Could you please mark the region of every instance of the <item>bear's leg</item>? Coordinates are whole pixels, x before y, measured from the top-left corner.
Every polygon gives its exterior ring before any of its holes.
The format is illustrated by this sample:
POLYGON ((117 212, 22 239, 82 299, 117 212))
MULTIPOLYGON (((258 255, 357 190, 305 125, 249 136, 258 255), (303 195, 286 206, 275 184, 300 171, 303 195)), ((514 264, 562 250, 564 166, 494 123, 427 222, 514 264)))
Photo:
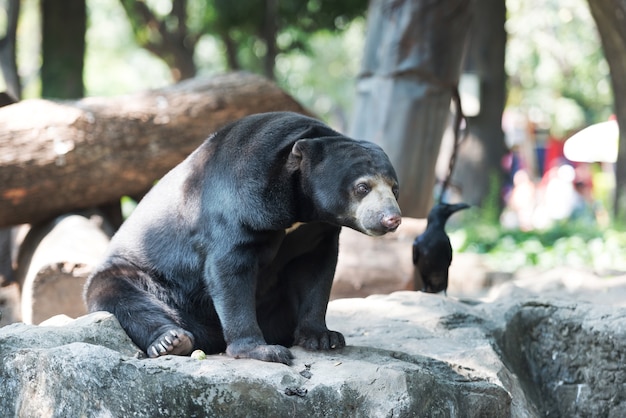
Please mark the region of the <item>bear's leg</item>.
POLYGON ((294 344, 312 350, 325 350, 345 347, 345 338, 341 333, 327 329, 325 318, 337 261, 339 229, 336 233, 329 233, 312 251, 298 257, 288 265, 284 273, 290 285, 293 293, 292 297, 296 299, 297 312, 295 312, 297 325, 294 334, 294 344))
POLYGON ((182 327, 180 320, 175 310, 168 306, 153 295, 140 288, 136 283, 153 283, 152 279, 145 273, 134 268, 122 268, 118 267, 99 272, 90 279, 87 285, 85 295, 87 306, 90 312, 99 311, 107 311, 113 313, 134 343, 147 353, 151 357, 156 357, 167 354, 180 355, 189 355, 194 348, 194 335, 182 327))
POLYGON ((274 286, 258 296, 257 305, 257 318, 264 337, 268 344, 277 344, 288 347, 293 346, 294 340, 294 334, 296 326, 297 301, 294 296, 294 293, 288 284, 288 280, 279 277, 270 279, 274 283, 278 282, 281 285, 274 286))
POLYGON ((278 345, 267 345, 257 321, 255 292, 256 288, 256 269, 249 267, 255 264, 253 254, 248 254, 244 251, 233 251, 211 266, 213 274, 206 273, 208 287, 221 324, 226 345, 226 353, 230 356, 236 358, 251 358, 264 361, 283 363, 289 365, 293 357, 290 351, 286 347, 278 345))

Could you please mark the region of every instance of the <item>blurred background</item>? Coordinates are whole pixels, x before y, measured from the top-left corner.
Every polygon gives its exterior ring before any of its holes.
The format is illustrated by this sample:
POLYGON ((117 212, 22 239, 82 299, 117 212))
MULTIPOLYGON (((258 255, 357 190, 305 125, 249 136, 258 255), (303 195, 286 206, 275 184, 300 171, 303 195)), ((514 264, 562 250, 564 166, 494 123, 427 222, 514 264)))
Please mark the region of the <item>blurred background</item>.
POLYGON ((422 218, 443 192, 445 200, 470 202, 474 208, 451 219, 449 230, 456 251, 480 253, 494 269, 511 272, 528 265, 548 268, 562 264, 584 267, 607 275, 626 270, 626 236, 621 227, 624 213, 618 157, 618 123, 625 106, 614 102, 625 75, 611 72, 611 55, 623 61, 626 51, 614 47, 610 40, 626 38, 615 18, 625 11, 602 0, 413 1, 319 0, 266 1, 185 0, 0 0, 0 57, 3 72, 0 88, 18 99, 47 98, 74 99, 91 96, 117 96, 169 85, 185 79, 242 70, 263 74, 339 131, 383 143, 400 174, 404 197, 402 208, 405 215, 422 218), (450 88, 458 85, 466 119, 461 128, 468 136, 458 144, 455 167, 448 188, 441 192, 455 144, 450 88), (404 131, 395 136, 374 125, 372 114, 397 113, 380 122, 380 127, 401 119, 404 131), (442 129, 419 131, 440 107, 444 109, 442 129), (415 97, 404 113, 399 111, 408 96, 415 97), (393 87, 383 86, 382 78, 395 80, 393 87), (436 103, 420 100, 437 96, 443 99, 436 103), (405 163, 403 154, 418 158, 405 163), (431 62, 424 76, 422 62, 431 62), (378 136, 398 138, 390 142, 378 136), (426 13, 437 8, 434 18, 426 13), (14 60, 9 49, 15 44, 14 60))

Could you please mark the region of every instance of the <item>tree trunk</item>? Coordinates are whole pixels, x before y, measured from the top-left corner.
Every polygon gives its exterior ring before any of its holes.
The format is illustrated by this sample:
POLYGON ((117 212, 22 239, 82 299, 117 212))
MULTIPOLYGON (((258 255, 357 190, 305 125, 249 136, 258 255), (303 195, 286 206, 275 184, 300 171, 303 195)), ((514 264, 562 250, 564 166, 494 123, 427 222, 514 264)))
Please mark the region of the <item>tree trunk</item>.
MULTIPOLYGON (((7 90, 10 96, 14 99, 21 99, 21 85, 18 73, 16 59, 16 33, 19 14, 20 4, 20 0, 8 0, 5 9, 7 22, 6 23, 6 32, 3 38, 0 39, 0 66, 7 90)), ((0 103, 0 107, 4 104, 0 103)))
POLYGON ((614 217, 622 222, 626 219, 626 76, 626 2, 617 0, 589 0, 590 9, 599 31, 605 55, 610 69, 615 105, 615 112, 619 127, 620 136, 616 169, 616 185, 614 201, 614 217))
POLYGON ((501 185, 504 179, 501 162, 506 150, 502 128, 502 118, 505 102, 505 57, 506 35, 504 26, 506 18, 506 9, 505 2, 498 0, 486 0, 475 3, 468 50, 465 62, 465 71, 477 75, 479 79, 480 103, 480 111, 475 117, 468 117, 469 135, 460 145, 455 170, 452 177, 452 183, 459 192, 463 201, 473 205, 481 205, 488 195, 494 176, 501 185))
POLYGON ((42 18, 42 65, 41 69, 42 91, 42 96, 50 98, 78 98, 83 97, 84 93, 83 76, 82 78, 84 59, 86 23, 86 7, 85 0, 41 0, 42 18))
POLYGON ((435 166, 443 134, 448 118, 452 89, 458 82, 466 36, 468 32, 471 12, 471 0, 401 0, 397 1, 373 0, 370 5, 364 60, 357 85, 357 96, 355 104, 355 117, 351 129, 351 136, 371 140, 381 145, 388 154, 398 174, 400 182, 400 205, 405 216, 424 217, 430 209, 435 181, 435 166))
POLYGON ((88 208, 114 201, 125 195, 131 196, 145 192, 154 182, 182 160, 213 132, 225 124, 249 114, 269 111, 286 110, 307 113, 305 109, 275 85, 263 77, 245 73, 235 73, 207 79, 193 79, 165 88, 119 98, 89 98, 73 102, 56 102, 41 100, 28 100, 0 109, 0 226, 33 222, 78 209, 88 208))
POLYGON ((275 63, 278 52, 276 40, 278 31, 278 0, 265 0, 265 17, 262 32, 262 36, 265 42, 267 50, 263 62, 263 67, 264 75, 273 81, 275 78, 275 63))
POLYGON ((170 69, 170 73, 176 82, 194 77, 197 70, 193 58, 195 47, 201 34, 197 33, 189 33, 187 25, 187 0, 173 0, 171 9, 167 16, 161 16, 150 8, 148 2, 136 0, 121 0, 121 4, 125 10, 135 35, 136 42, 142 47, 164 60, 170 69))
MULTIPOLYGON (((0 228, 0 288, 6 286, 14 281, 13 261, 12 254, 12 227, 6 227, 4 228, 0 228)), ((11 96, 7 96, 5 95, 0 102, 0 107, 15 103, 11 96)), ((2 291, 0 290, 0 308, 2 308, 2 291)), ((15 16, 15 20, 17 23, 17 16, 15 16)), ((0 62, 3 58, 5 57, 0 57, 0 62)), ((17 73, 15 75, 17 78, 17 73)))
POLYGON ((0 288, 14 281, 14 276, 12 259, 11 255, 12 241, 11 228, 0 228, 0 288))

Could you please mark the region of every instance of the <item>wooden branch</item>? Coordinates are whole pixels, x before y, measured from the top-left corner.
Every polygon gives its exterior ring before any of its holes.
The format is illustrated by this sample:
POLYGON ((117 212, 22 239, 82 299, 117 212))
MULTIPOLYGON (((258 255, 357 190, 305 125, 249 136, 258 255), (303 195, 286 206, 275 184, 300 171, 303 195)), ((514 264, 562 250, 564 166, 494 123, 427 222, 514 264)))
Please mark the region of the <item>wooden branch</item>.
POLYGON ((145 192, 154 182, 182 160, 213 132, 227 123, 249 114, 279 110, 290 110, 307 114, 305 109, 275 85, 263 77, 246 73, 233 73, 206 79, 192 79, 164 88, 122 97, 110 98, 88 98, 73 102, 56 102, 44 100, 26 100, 0 109, 0 227, 15 224, 33 222, 78 209, 88 208, 114 201, 125 195, 133 195, 145 192))

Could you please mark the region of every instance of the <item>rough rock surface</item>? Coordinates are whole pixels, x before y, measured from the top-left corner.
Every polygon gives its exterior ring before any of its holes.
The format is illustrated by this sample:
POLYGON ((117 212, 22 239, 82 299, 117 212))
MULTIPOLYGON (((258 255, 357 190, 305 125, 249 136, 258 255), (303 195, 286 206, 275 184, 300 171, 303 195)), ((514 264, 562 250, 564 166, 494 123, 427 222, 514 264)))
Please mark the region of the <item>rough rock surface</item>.
MULTIPOLYGON (((215 354, 204 360, 170 356, 156 359, 138 359, 138 351, 110 314, 96 313, 74 320, 57 317, 38 326, 15 324, 0 328, 0 416, 332 416, 527 417, 543 416, 584 417, 590 416, 611 417, 626 416, 626 307, 602 306, 577 299, 586 292, 580 287, 575 297, 560 298, 564 290, 553 280, 541 294, 522 288, 524 281, 498 287, 485 300, 465 300, 416 292, 402 292, 359 299, 338 299, 329 304, 328 325, 344 333, 349 347, 329 353, 315 353, 296 348, 293 366, 235 359, 215 354)), ((605 279, 623 284, 615 288, 624 291, 626 280, 605 279)), ((586 287, 596 289, 589 279, 586 287)))
MULTIPOLYGON (((509 367, 521 379, 525 391, 546 417, 626 417, 626 308, 593 304, 586 302, 548 297, 528 298, 528 294, 518 288, 508 288, 509 298, 524 300, 516 308, 507 310, 504 316, 505 325, 496 336, 496 340, 509 367)), ((625 294, 622 287, 621 294, 625 294)))
MULTIPOLYGON (((0 330, 0 351, 3 357, 0 371, 4 392, 0 405, 2 416, 81 416, 320 416, 457 416, 460 411, 471 411, 467 416, 509 416, 511 399, 508 392, 491 371, 477 372, 412 352, 410 340, 420 333, 421 327, 410 329, 412 320, 400 303, 390 325, 382 318, 368 326, 362 324, 347 336, 353 342, 346 349, 329 353, 313 353, 294 348, 295 359, 293 367, 251 360, 235 360, 222 355, 213 355, 202 361, 172 356, 156 359, 137 359, 137 350, 119 327, 115 318, 105 313, 92 314, 59 326, 14 324, 0 330), (399 328, 409 328, 394 344, 388 344, 390 331, 399 328), (373 338, 366 338, 369 329, 373 338)), ((372 308, 387 310, 402 300, 412 305, 419 294, 408 293, 387 298, 372 298, 372 308)), ((330 317, 340 326, 343 314, 362 316, 369 307, 356 301, 356 309, 339 309, 339 315, 330 317)))

